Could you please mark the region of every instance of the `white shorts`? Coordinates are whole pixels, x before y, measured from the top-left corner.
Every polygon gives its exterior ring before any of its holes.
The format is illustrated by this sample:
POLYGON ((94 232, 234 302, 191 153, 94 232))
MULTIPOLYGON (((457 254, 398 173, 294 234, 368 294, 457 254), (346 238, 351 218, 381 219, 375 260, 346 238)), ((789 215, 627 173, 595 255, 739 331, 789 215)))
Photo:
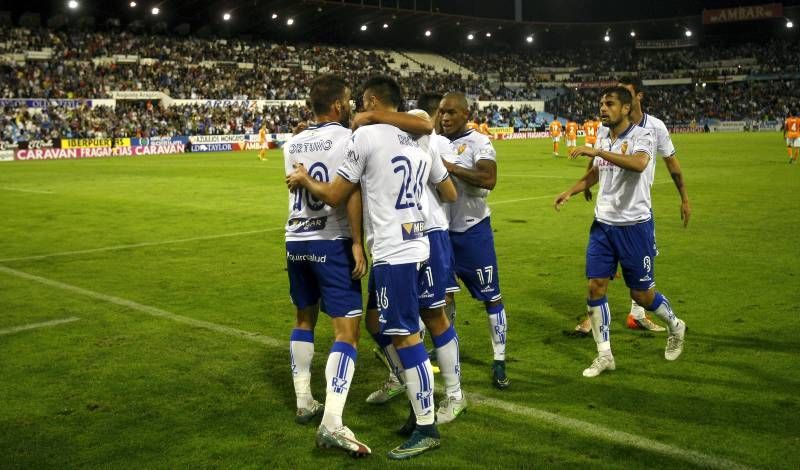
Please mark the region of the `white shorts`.
POLYGON ((560 136, 556 137, 552 137, 552 141, 555 143, 558 143, 560 140, 560 136))
POLYGON ((592 148, 594 148, 594 143, 586 142, 585 141, 585 146, 592 148))
POLYGON ((791 141, 791 146, 795 148, 800 148, 800 137, 795 137, 797 138, 789 139, 787 140, 791 141))
POLYGON ((569 147, 574 147, 578 146, 576 144, 577 140, 575 139, 571 140, 567 140, 566 142, 568 143, 566 145, 569 147))

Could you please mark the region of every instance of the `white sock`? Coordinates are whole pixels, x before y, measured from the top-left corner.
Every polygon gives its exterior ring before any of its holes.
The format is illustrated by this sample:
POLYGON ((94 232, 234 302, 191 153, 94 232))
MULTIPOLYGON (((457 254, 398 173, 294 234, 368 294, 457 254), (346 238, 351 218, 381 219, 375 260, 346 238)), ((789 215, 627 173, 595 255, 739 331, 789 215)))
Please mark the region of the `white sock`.
POLYGON ((644 320, 646 315, 645 309, 632 300, 632 303, 630 313, 633 318, 637 320, 644 320))
POLYGON ((296 405, 298 409, 303 408, 305 409, 310 408, 313 398, 310 386, 311 377, 311 373, 310 369, 314 353, 314 333, 310 330, 304 330, 295 328, 292 332, 290 343, 290 356, 294 387, 296 395, 296 405))
POLYGON ((610 336, 610 311, 606 296, 597 300, 587 300, 588 314, 592 327, 592 333, 597 345, 598 355, 611 355, 610 336))
POLYGON ((433 389, 434 391, 434 377, 430 361, 423 343, 419 343, 413 346, 397 349, 398 354, 405 370, 403 372, 407 389, 407 395, 413 407, 418 425, 433 425, 435 418, 433 389))
POLYGON ((460 376, 459 342, 455 331, 452 325, 440 336, 432 336, 433 343, 436 348, 436 356, 438 361, 445 387, 446 396, 459 400, 463 398, 461 389, 460 376))
POLYGON ((660 293, 656 291, 654 302, 648 309, 666 322, 669 330, 671 332, 678 328, 680 321, 673 311, 667 298, 660 293))
POLYGON ((494 360, 504 361, 506 352, 507 330, 507 326, 506 313, 502 304, 487 308, 490 332, 494 353, 494 360))
POLYGON ((342 426, 342 413, 352 381, 357 353, 355 348, 350 344, 338 341, 333 344, 328 359, 325 373, 327 385, 325 407, 322 424, 332 430, 342 426))

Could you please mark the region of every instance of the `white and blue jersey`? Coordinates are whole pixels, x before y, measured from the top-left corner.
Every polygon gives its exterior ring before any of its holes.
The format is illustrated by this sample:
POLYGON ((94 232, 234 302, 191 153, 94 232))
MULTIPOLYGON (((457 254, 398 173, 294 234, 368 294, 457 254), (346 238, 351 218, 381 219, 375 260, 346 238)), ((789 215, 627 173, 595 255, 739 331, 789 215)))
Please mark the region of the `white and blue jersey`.
MULTIPOLYGON (((299 188, 289 193, 289 215, 286 227, 286 239, 287 267, 292 301, 299 310, 316 304, 321 301, 321 309, 333 317, 349 317, 361 315, 362 309, 360 281, 351 279, 351 273, 355 265, 352 250, 351 232, 344 207, 335 209, 316 199, 305 189, 299 188)), ((290 139, 283 147, 286 174, 292 173, 294 164, 303 164, 314 179, 329 182, 333 172, 342 162, 351 131, 336 123, 326 123, 318 126, 312 126, 290 139)))
POLYGON ((378 307, 381 332, 390 335, 408 335, 419 331, 419 294, 428 273, 429 243, 424 234, 425 222, 423 207, 427 200, 428 183, 438 184, 449 177, 444 167, 434 166, 429 152, 422 148, 415 137, 391 125, 377 124, 359 128, 352 136, 347 148, 347 156, 336 174, 352 183, 360 183, 364 202, 365 229, 368 245, 372 253, 373 265, 370 282, 370 303, 378 307))
POLYGON ((651 133, 646 129, 632 124, 616 138, 612 138, 609 128, 602 127, 598 133, 598 148, 613 153, 627 155, 643 152, 650 159, 643 173, 624 169, 600 157, 595 158, 593 164, 599 171, 599 187, 595 212, 595 220, 592 225, 586 255, 586 278, 613 278, 619 263, 627 286, 632 289, 647 290, 655 286, 654 272, 655 246, 654 226, 651 216, 650 190, 653 182, 655 144, 651 133))
MULTIPOLYGON (((458 200, 450 205, 450 236, 454 257, 454 275, 450 277, 447 292, 455 292, 459 290, 456 276, 461 279, 474 298, 483 302, 497 301, 501 299, 498 267, 490 218, 491 212, 486 201, 489 191, 454 178, 458 192, 458 200)), ((472 170, 480 160, 496 161, 496 154, 491 142, 487 136, 473 130, 469 131, 451 141, 452 163, 472 170)))

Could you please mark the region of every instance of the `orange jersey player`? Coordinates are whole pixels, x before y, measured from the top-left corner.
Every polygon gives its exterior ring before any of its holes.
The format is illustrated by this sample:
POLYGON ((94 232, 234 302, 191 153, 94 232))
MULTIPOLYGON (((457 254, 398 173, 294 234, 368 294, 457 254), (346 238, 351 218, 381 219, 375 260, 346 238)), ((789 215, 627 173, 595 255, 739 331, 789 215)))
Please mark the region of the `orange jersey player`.
POLYGON ((592 147, 595 145, 597 137, 597 132, 600 124, 599 121, 591 120, 584 121, 583 128, 585 136, 585 145, 592 147))
POLYGON ((549 128, 550 134, 552 138, 553 144, 553 155, 558 157, 558 146, 560 139, 562 130, 561 123, 557 120, 553 120, 550 124, 549 128))
POLYGON ((265 153, 267 148, 266 135, 266 126, 263 124, 259 131, 259 144, 260 148, 259 157, 260 160, 266 160, 265 153))
POLYGON ((566 123, 566 140, 567 146, 569 150, 577 146, 577 135, 579 127, 577 123, 571 120, 566 123))
POLYGON ((466 127, 468 128, 466 129, 478 130, 480 126, 479 125, 476 118, 476 120, 467 122, 466 127))
POLYGON ((479 132, 483 134, 491 137, 491 133, 490 133, 488 124, 488 120, 486 120, 480 124, 478 130, 479 132))
POLYGON ((791 116, 786 119, 784 127, 784 134, 786 139, 787 149, 790 158, 789 163, 796 163, 800 154, 800 117, 793 117, 791 116))

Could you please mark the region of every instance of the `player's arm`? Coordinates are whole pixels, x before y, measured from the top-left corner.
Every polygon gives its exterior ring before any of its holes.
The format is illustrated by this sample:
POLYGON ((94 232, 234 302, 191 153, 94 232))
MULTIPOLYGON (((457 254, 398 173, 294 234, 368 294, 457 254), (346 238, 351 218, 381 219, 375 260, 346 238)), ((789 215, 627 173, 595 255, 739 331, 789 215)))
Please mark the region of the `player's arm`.
POLYGON ((691 214, 691 209, 688 194, 685 185, 680 165, 677 157, 673 155, 672 157, 666 158, 663 159, 672 178, 678 192, 681 198, 681 217, 684 227, 688 225, 691 214))
POLYGON ((471 185, 490 190, 494 189, 496 184, 497 172, 496 162, 488 159, 478 160, 474 168, 466 168, 443 160, 445 166, 450 174, 459 178, 463 181, 471 185))
POLYGON ((457 191, 452 179, 449 176, 444 180, 435 186, 438 194, 441 201, 449 203, 457 201, 457 191))
POLYGON ((558 195, 554 201, 554 206, 555 210, 559 211, 573 195, 583 192, 597 183, 599 179, 599 171, 597 167, 593 165, 573 186, 566 191, 558 195))
POLYGON ((350 276, 354 279, 360 279, 367 273, 367 267, 366 254, 363 242, 363 210, 360 185, 356 185, 349 197, 347 203, 346 210, 348 222, 351 230, 352 240, 352 252, 355 262, 355 266, 350 276))
POLYGON ((346 201, 347 197, 355 190, 356 183, 352 183, 337 175, 336 175, 331 183, 322 182, 310 177, 304 165, 300 164, 294 165, 295 171, 290 174, 286 177, 286 182, 289 189, 293 190, 298 187, 302 187, 309 191, 314 197, 324 202, 332 207, 337 207, 346 201))
POLYGON ((618 154, 609 151, 585 147, 575 147, 570 153, 570 158, 574 159, 582 155, 594 158, 599 157, 624 169, 641 173, 646 169, 651 157, 647 152, 639 151, 631 155, 618 154))
MULTIPOLYGON (((583 191, 585 200, 590 202, 593 198, 591 187, 586 187, 583 191)), ((594 159, 590 159, 587 168, 587 172, 591 171, 592 168, 594 163, 594 159)))
POLYGON ((353 131, 359 127, 372 124, 388 124, 397 127, 406 132, 417 135, 429 135, 433 130, 433 124, 430 120, 404 112, 378 111, 369 111, 356 114, 351 125, 353 131))

